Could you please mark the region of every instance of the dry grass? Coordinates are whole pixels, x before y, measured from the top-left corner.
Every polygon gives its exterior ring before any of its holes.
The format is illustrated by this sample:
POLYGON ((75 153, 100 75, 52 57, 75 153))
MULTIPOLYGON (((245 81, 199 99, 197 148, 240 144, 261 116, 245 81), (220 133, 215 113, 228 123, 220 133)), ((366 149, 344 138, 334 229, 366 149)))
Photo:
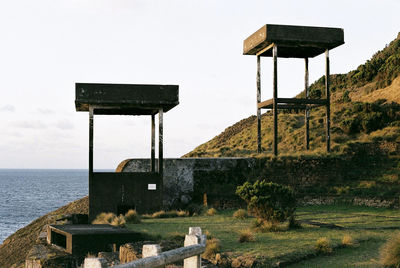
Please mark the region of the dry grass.
POLYGON ((234 218, 243 220, 247 218, 248 216, 248 214, 246 210, 242 209, 238 209, 238 210, 234 212, 233 216, 234 218))
POLYGON ((181 210, 176 210, 166 211, 162 210, 151 214, 146 214, 142 215, 143 220, 144 219, 155 218, 168 218, 181 217, 185 217, 189 216, 189 212, 181 210))
POLYGON ((247 230, 244 230, 239 233, 238 242, 242 243, 247 242, 251 242, 255 241, 255 238, 253 232, 249 229, 245 229, 247 230))
POLYGON ((380 258, 381 262, 384 267, 400 267, 400 232, 398 232, 386 242, 383 246, 380 251, 380 258))
POLYGON ((206 215, 209 216, 213 216, 217 214, 218 212, 215 208, 211 208, 207 210, 206 215))
POLYGON ((348 234, 347 234, 343 236, 342 241, 342 245, 347 246, 352 246, 356 244, 356 243, 352 237, 348 234))
POLYGON ((319 253, 327 254, 332 252, 333 250, 331 244, 331 242, 328 238, 324 237, 320 237, 316 242, 315 246, 315 250, 319 253))
POLYGON ((129 210, 125 215, 126 224, 127 223, 136 224, 141 222, 141 220, 139 214, 135 211, 137 210, 129 210))
POLYGON ((220 242, 218 239, 214 238, 207 240, 206 245, 206 247, 204 252, 202 255, 203 258, 209 259, 214 258, 216 254, 220 251, 220 242))
POLYGON ((96 219, 92 221, 92 224, 111 224, 114 219, 114 218, 118 217, 115 214, 110 212, 110 213, 103 212, 96 216, 96 219))
POLYGON ((111 225, 120 227, 124 227, 126 225, 126 221, 124 216, 123 215, 119 215, 118 217, 113 218, 112 222, 111 220, 111 225))

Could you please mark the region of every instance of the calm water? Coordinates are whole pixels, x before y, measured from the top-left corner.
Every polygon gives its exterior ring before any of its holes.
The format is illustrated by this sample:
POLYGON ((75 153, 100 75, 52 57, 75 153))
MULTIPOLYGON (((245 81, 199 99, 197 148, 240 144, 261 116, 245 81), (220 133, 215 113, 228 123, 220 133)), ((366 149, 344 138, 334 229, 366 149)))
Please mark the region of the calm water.
POLYGON ((34 170, 0 169, 0 244, 10 235, 35 219, 68 203, 84 196, 88 194, 88 170, 34 170))

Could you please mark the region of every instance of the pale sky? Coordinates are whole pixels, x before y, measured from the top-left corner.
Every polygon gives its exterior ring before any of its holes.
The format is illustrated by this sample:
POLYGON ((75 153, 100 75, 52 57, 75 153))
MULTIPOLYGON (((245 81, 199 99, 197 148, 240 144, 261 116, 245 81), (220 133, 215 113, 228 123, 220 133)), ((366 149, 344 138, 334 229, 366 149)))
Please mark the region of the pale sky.
MULTIPOLYGON (((281 24, 338 27, 344 29, 346 44, 331 51, 331 73, 345 73, 354 69, 395 38, 400 30, 399 20, 400 0, 331 1, 311 0, 250 1, 220 0, 46 0, 1 0, 0 8, 0 168, 88 168, 88 113, 74 111, 75 82, 173 84, 179 85, 180 104, 164 115, 164 157, 179 157, 212 138, 234 123, 255 113, 256 91, 256 57, 242 55, 243 40, 265 24, 281 24)), ((150 157, 150 117, 95 116, 95 168, 114 168, 125 158, 150 157)), ((280 97, 292 97, 303 89, 304 61, 300 59, 278 59, 280 97)), ((270 58, 262 58, 262 101, 272 97, 272 63, 270 58)), ((324 57, 310 58, 310 80, 313 81, 324 74, 324 57)))

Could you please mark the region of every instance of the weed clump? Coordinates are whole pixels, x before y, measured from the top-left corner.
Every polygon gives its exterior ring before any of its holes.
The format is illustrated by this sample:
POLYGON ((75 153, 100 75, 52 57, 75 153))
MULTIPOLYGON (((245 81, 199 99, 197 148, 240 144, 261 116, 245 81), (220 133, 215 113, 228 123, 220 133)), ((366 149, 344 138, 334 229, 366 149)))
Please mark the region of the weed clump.
POLYGON ((342 245, 345 246, 351 246, 355 245, 355 241, 354 240, 350 235, 347 234, 343 236, 342 241, 342 245))
POLYGON ((238 243, 239 241, 239 243, 250 242, 255 241, 255 238, 252 231, 248 229, 246 230, 244 230, 239 233, 238 243))
POLYGON ((381 262, 384 267, 400 267, 400 232, 398 232, 385 243, 380 250, 380 258, 381 262))
POLYGON ((324 237, 322 237, 317 240, 315 245, 315 249, 318 253, 327 254, 331 253, 333 250, 331 246, 331 242, 328 238, 324 237))
POLYGON ((247 211, 243 209, 238 209, 238 210, 234 212, 233 217, 237 219, 241 219, 242 220, 248 217, 247 211))
POLYGON ((119 215, 117 218, 117 216, 113 218, 112 222, 111 220, 111 225, 120 227, 124 227, 126 225, 126 221, 124 215, 119 215))
POLYGON ((110 212, 110 213, 103 212, 103 213, 98 214, 95 219, 95 220, 92 221, 92 224, 111 224, 111 223, 116 217, 116 215, 115 214, 110 212))
POLYGON ((216 254, 220 251, 220 242, 218 239, 214 238, 213 238, 206 241, 206 247, 204 252, 202 255, 203 258, 208 259, 214 258, 216 254))
POLYGON ((141 217, 148 219, 149 218, 167 218, 180 217, 184 217, 189 216, 189 212, 181 210, 177 211, 177 210, 166 211, 163 210, 156 212, 155 211, 152 215, 146 214, 141 217))
POLYGON ((141 220, 139 214, 135 211, 137 210, 129 210, 125 215, 126 224, 127 223, 131 223, 136 224, 141 222, 141 220))
POLYGON ((209 216, 213 216, 217 214, 217 210, 215 208, 211 208, 209 209, 208 209, 206 213, 208 217, 209 216))

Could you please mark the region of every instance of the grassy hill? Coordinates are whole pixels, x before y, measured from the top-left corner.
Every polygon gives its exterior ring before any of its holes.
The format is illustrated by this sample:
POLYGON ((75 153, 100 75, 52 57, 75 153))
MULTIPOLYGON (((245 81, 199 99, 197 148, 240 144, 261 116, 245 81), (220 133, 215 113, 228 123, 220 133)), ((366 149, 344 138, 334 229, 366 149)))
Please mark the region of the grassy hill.
MULTIPOLYGON (((333 152, 339 153, 345 150, 349 142, 400 141, 400 32, 396 39, 384 48, 373 55, 371 59, 354 70, 346 74, 337 74, 331 75, 331 145, 333 152)), ((294 111, 288 112, 280 110, 278 122, 279 142, 278 149, 281 154, 320 154, 325 152, 325 107, 311 109, 310 116, 310 151, 304 151, 304 111, 294 111)), ((256 156, 257 140, 257 125, 256 116, 253 115, 240 121, 224 130, 221 134, 184 155, 183 157, 218 157, 241 156, 256 156)), ((272 154, 273 131, 272 112, 268 111, 262 115, 262 146, 264 155, 272 154)), ((324 97, 324 77, 321 77, 310 86, 310 97, 316 99, 324 97)), ((304 97, 304 92, 300 92, 297 97, 304 97)))

